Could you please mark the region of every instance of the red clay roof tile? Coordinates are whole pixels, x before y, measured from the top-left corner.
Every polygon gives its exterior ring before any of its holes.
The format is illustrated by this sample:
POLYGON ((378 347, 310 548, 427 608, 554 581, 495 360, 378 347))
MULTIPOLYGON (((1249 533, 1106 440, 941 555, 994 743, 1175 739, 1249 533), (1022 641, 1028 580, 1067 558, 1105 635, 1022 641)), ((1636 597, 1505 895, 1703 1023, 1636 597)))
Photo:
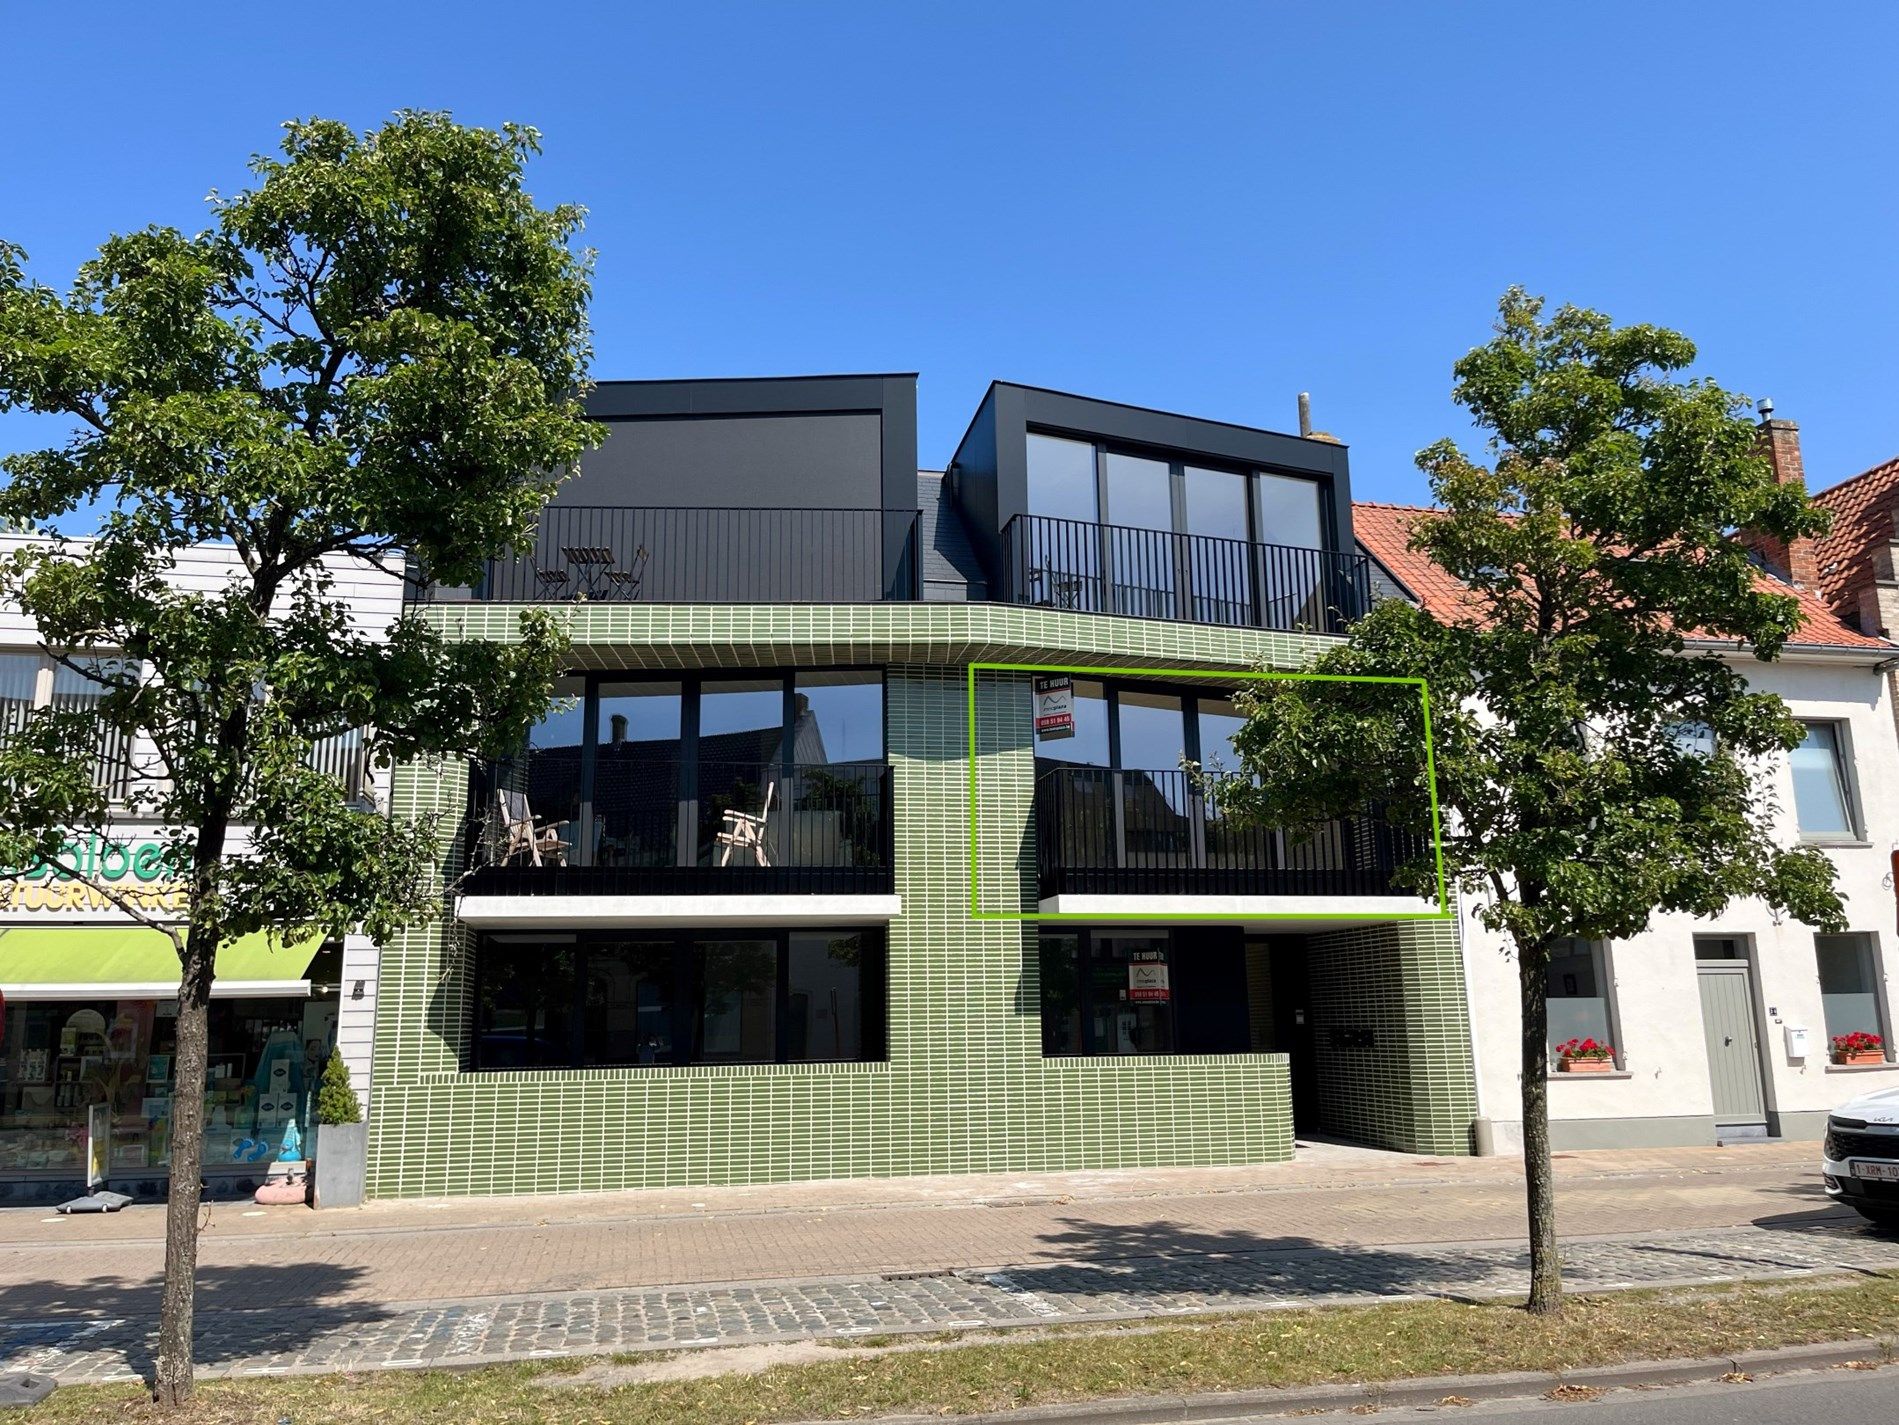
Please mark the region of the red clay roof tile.
MULTIPOLYGON (((1415 521, 1438 513, 1432 508, 1353 501, 1354 530, 1361 546, 1429 610, 1442 618, 1452 618, 1474 606, 1474 598, 1464 584, 1408 545, 1415 521)), ((1886 640, 1864 634, 1845 624, 1818 593, 1785 585, 1763 572, 1758 579, 1778 593, 1790 594, 1799 600, 1804 621, 1789 645, 1809 647, 1893 648, 1886 640)), ((1899 486, 1899 462, 1893 462, 1893 482, 1899 486)))

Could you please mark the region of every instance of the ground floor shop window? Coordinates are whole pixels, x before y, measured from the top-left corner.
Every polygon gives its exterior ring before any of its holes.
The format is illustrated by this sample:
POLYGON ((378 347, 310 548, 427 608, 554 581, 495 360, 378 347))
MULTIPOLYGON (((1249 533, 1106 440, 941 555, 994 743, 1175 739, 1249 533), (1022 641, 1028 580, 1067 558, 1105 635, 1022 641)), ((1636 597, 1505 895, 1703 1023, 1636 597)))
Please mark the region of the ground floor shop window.
POLYGON ((1548 1035, 1552 1068, 1560 1066, 1559 1047, 1572 1042, 1590 1043, 1611 1049, 1614 1062, 1620 1068, 1621 1052, 1616 1040, 1605 948, 1598 942, 1573 939, 1559 941, 1552 950, 1547 979, 1548 1035))
POLYGON ((483 935, 476 949, 476 1014, 470 1060, 475 1069, 556 1068, 705 1063, 746 1064, 871 1060, 884 1058, 885 944, 881 929, 842 928, 773 932, 703 932, 691 935, 483 935))
MULTIPOLYGON (((9 1003, 6 1010, 4 1042, 0 1042, 0 1174, 78 1178, 86 1174, 89 1146, 111 1179, 164 1171, 169 1167, 176 1042, 176 1002, 144 1000, 9 1003)), ((209 1044, 204 1162, 206 1173, 250 1169, 275 1160, 292 1123, 301 1139, 308 1136, 310 1104, 335 1035, 335 1001, 275 998, 213 1000, 208 1009, 209 1044)))
POLYGON ((1890 1044, 1879 989, 1877 942, 1871 934, 1816 934, 1815 942, 1826 1030, 1829 1041, 1856 1034, 1878 1035, 1883 1047, 1890 1044))
POLYGON ((1132 932, 1089 930, 1043 933, 1039 943, 1043 1049, 1046 1056, 1133 1056, 1178 1053, 1241 1053, 1251 1048, 1243 941, 1237 932, 1213 926, 1203 931, 1132 932))

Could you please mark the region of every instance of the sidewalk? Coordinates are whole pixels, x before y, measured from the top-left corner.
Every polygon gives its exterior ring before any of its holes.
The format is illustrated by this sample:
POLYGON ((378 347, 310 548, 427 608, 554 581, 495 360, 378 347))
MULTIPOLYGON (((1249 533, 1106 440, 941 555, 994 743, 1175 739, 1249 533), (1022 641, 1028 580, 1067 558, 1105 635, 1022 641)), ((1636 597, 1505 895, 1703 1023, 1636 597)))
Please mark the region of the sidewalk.
MULTIPOLYGON (((1412 1293, 1481 1295, 1522 1289, 1521 1174, 1506 1160, 1430 1160, 1319 1146, 1281 1167, 857 1182, 568 1198, 382 1204, 341 1213, 217 1206, 201 1242, 200 1358, 216 1369, 241 1372, 480 1361, 580 1351, 1244 1309, 1412 1293)), ((1560 1211, 1572 1284, 1606 1286, 1899 1266, 1899 1239, 1878 1237, 1820 1195, 1811 1144, 1573 1155, 1560 1160, 1560 1211)), ((0 1216, 0 1365, 95 1379, 140 1369, 162 1262, 162 1209, 154 1205, 105 1218, 59 1219, 18 1209, 0 1216)))

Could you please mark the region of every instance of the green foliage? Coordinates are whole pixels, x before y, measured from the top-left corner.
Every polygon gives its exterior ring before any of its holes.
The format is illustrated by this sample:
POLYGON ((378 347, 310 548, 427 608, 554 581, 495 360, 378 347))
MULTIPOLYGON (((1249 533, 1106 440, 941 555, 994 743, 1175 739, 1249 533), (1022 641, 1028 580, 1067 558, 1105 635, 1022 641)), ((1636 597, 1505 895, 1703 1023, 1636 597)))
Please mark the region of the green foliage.
POLYGON ((361 1107, 359 1098, 352 1086, 339 1049, 334 1047, 321 1076, 316 1105, 316 1118, 319 1125, 343 1125, 361 1122, 361 1107))
POLYGON ((597 434, 583 416, 591 255, 573 250, 580 209, 537 206, 522 181, 539 139, 529 128, 465 129, 441 114, 405 113, 369 134, 323 119, 286 124, 281 156, 253 160, 254 186, 212 201, 213 226, 193 236, 158 227, 108 239, 64 294, 27 279, 20 249, 0 243, 0 409, 42 412, 70 423, 69 441, 1 459, 0 525, 26 525, 46 538, 0 561, 0 591, 35 617, 47 647, 86 672, 103 697, 96 711, 38 710, 0 750, 0 864, 50 859, 71 832, 156 821, 172 862, 193 876, 192 935, 208 944, 261 928, 387 931, 427 914, 439 899, 437 828, 353 810, 339 782, 308 767, 314 741, 365 727, 372 761, 491 755, 512 745, 546 702, 566 641, 547 617, 523 617, 518 639, 455 642, 406 613, 385 640, 352 622, 339 582, 357 569, 465 584, 488 558, 526 541, 539 508, 597 434), (89 767, 109 731, 141 753, 130 805, 110 806, 89 767), (223 588, 175 580, 179 550, 204 542, 231 546, 237 567, 223 588), (256 827, 244 854, 225 854, 228 826, 256 827), (122 653, 124 663, 85 658, 91 648, 122 653))
MULTIPOLYGON (((1735 898, 1755 896, 1803 921, 1833 929, 1843 922, 1831 864, 1818 850, 1778 846, 1763 768, 1799 743, 1801 730, 1777 695, 1751 691, 1736 655, 1771 661, 1798 626, 1798 601, 1763 585, 1734 531, 1757 530, 1783 539, 1822 531, 1825 517, 1796 489, 1775 484, 1742 399, 1705 380, 1669 379, 1693 361, 1694 347, 1678 334, 1646 326, 1616 328, 1601 314, 1566 307, 1544 320, 1541 301, 1514 290, 1503 299, 1496 337, 1457 362, 1455 396, 1492 435, 1489 466, 1443 441, 1418 456, 1443 516, 1419 521, 1412 544, 1472 591, 1460 613, 1447 619, 1395 600, 1380 605, 1312 666, 1318 672, 1423 677, 1430 685, 1447 876, 1478 898, 1477 916, 1533 965, 1559 936, 1623 939, 1643 931, 1658 910, 1711 916, 1735 898), (1713 745, 1681 734, 1695 726, 1713 729, 1713 745)), ((1300 827, 1379 801, 1393 820, 1430 838, 1418 700, 1376 686, 1299 682, 1259 684, 1239 694, 1248 716, 1235 750, 1259 784, 1222 787, 1229 813, 1300 827)), ((1428 890, 1436 867, 1428 855, 1404 868, 1409 884, 1428 890)))

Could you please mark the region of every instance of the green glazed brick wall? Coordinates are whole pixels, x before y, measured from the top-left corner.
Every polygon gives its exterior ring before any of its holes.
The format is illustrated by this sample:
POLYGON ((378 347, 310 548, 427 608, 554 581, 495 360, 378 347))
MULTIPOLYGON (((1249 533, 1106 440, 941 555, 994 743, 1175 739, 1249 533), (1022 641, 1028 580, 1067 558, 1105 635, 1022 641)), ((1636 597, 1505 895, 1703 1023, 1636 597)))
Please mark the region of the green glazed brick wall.
POLYGON ((1340 930, 1311 936, 1308 976, 1322 1130, 1327 1133, 1406 1152, 1454 1155, 1471 1152, 1470 1131, 1476 1112, 1476 1090, 1462 958, 1455 923, 1416 922, 1340 930), (1368 1048, 1332 1044, 1333 1030, 1370 1030, 1374 1042, 1368 1048))
MULTIPOLYGON (((378 1197, 549 1192, 877 1175, 1261 1162, 1287 1159, 1293 1146, 1286 1058, 1277 1054, 1043 1061, 1034 926, 968 918, 965 661, 1084 661, 1090 655, 1130 662, 1246 666, 1260 660, 1302 662, 1318 639, 989 606, 725 607, 633 606, 565 609, 580 667, 779 666, 807 661, 886 663, 901 916, 889 928, 889 1062, 879 1064, 462 1073, 470 1022, 468 938, 446 921, 404 934, 383 948, 371 1101, 369 1192, 378 1197)), ((978 690, 985 886, 1009 887, 1025 907, 1033 896, 1029 815, 1033 767, 1022 680, 998 676, 978 690)), ((465 779, 456 770, 406 765, 395 773, 395 815, 440 815, 453 826, 465 815, 465 779)), ((455 636, 506 637, 519 610, 469 606, 436 615, 455 636)))

